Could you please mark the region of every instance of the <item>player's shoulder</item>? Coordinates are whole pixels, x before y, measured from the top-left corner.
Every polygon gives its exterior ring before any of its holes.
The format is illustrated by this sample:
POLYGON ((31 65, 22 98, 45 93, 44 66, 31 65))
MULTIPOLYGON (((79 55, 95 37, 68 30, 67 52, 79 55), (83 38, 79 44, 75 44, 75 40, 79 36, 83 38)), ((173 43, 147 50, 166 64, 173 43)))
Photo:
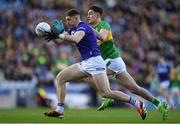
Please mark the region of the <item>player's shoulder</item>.
POLYGON ((81 21, 76 28, 78 28, 75 30, 78 30, 76 31, 81 30, 86 32, 87 30, 87 32, 92 30, 91 26, 87 23, 83 21, 81 21))
POLYGON ((101 27, 109 30, 110 28, 110 24, 108 22, 103 20, 103 21, 100 22, 100 25, 101 27))
POLYGON ((90 25, 86 22, 82 21, 80 23, 79 21, 78 27, 83 26, 88 26, 90 25))
POLYGON ((102 19, 101 24, 109 24, 107 21, 103 20, 102 19))
POLYGON ((103 20, 99 23, 102 25, 111 25, 106 21, 103 20))

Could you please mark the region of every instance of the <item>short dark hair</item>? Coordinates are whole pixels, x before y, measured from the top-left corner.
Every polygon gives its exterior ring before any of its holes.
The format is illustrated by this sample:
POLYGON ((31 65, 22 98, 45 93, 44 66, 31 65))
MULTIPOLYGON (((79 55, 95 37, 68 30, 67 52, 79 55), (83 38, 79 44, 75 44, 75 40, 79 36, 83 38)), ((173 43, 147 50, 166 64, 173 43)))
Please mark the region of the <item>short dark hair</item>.
POLYGON ((89 10, 94 10, 92 11, 98 12, 102 17, 103 11, 103 9, 101 7, 93 5, 93 6, 90 7, 89 10))
POLYGON ((66 12, 66 16, 73 16, 80 15, 80 13, 75 9, 71 9, 66 12))

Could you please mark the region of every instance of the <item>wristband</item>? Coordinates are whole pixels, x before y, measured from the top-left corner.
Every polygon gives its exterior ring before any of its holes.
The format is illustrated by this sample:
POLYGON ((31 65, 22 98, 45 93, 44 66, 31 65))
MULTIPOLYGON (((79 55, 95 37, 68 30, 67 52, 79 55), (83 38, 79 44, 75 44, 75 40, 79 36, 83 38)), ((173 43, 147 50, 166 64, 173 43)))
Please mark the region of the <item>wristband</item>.
POLYGON ((59 34, 59 38, 63 40, 64 40, 65 36, 64 34, 59 34))

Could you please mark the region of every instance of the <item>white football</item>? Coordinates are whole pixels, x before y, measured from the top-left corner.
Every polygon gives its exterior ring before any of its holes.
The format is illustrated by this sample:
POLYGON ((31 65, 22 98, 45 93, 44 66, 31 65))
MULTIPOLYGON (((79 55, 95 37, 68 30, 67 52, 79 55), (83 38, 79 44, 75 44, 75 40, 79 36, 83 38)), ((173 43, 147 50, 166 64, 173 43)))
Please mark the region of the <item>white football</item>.
POLYGON ((49 24, 45 22, 41 22, 39 23, 38 23, 35 29, 36 34, 39 36, 43 36, 44 35, 44 31, 49 32, 51 32, 51 28, 49 24))

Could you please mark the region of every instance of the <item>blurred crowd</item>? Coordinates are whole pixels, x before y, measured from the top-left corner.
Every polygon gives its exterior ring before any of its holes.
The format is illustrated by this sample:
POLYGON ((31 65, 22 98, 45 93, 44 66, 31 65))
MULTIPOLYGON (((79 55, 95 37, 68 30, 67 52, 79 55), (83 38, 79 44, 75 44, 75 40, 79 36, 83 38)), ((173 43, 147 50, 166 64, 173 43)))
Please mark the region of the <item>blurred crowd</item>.
POLYGON ((57 45, 52 42, 47 43, 43 38, 38 38, 35 33, 34 30, 38 22, 43 21, 50 23, 55 18, 64 20, 63 13, 70 8, 78 8, 82 15, 83 20, 86 20, 87 10, 91 4, 101 5, 104 9, 104 14, 103 18, 110 23, 112 30, 115 42, 120 51, 122 57, 127 65, 127 69, 137 82, 140 85, 150 90, 153 94, 158 95, 159 83, 160 81, 157 67, 161 62, 161 58, 163 58, 165 64, 169 66, 170 70, 168 73, 168 79, 170 83, 169 89, 175 89, 172 95, 179 97, 180 81, 180 20, 180 1, 176 0, 97 0, 22 0, 0 0, 0 68, 1 76, 6 80, 31 80, 35 77, 38 81, 38 86, 53 86, 54 79, 57 73, 70 64, 80 61, 80 57, 76 47, 70 44, 62 43, 57 45))

